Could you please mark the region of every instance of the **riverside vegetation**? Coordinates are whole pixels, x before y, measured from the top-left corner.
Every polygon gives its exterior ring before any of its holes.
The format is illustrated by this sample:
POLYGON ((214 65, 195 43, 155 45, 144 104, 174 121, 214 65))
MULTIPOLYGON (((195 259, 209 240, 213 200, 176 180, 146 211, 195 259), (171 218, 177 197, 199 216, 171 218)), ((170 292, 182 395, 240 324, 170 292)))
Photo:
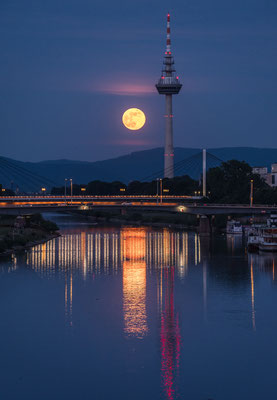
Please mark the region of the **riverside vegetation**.
POLYGON ((16 250, 21 250, 32 245, 32 244, 46 241, 58 235, 58 226, 53 222, 44 219, 40 213, 28 216, 0 216, 0 253, 5 253, 16 250))

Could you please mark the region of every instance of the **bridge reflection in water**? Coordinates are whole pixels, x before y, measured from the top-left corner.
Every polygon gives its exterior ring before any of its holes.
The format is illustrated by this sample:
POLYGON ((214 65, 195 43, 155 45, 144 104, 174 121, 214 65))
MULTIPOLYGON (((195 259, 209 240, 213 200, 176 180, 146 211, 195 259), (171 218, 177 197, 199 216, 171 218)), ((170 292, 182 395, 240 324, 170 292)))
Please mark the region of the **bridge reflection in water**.
POLYGON ((69 232, 56 239, 47 242, 33 247, 27 255, 27 264, 37 272, 41 273, 45 276, 50 277, 56 274, 61 274, 71 272, 81 273, 86 280, 87 275, 108 274, 117 274, 119 266, 124 270, 125 261, 129 261, 133 263, 143 260, 148 270, 157 269, 166 266, 175 266, 177 273, 180 278, 185 277, 188 265, 188 256, 196 265, 201 262, 200 240, 197 234, 189 237, 192 243, 191 252, 189 255, 188 233, 184 232, 171 232, 166 229, 156 232, 150 231, 146 228, 128 228, 124 227, 120 231, 102 232, 69 232))

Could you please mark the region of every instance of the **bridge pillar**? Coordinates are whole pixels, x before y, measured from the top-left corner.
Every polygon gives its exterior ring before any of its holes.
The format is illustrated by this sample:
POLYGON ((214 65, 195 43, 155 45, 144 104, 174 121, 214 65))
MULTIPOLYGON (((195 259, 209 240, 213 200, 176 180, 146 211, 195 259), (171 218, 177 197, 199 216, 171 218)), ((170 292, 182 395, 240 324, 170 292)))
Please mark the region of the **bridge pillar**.
POLYGON ((211 225, 210 220, 207 216, 201 215, 199 221, 199 225, 198 230, 200 235, 203 236, 209 236, 211 233, 211 225))

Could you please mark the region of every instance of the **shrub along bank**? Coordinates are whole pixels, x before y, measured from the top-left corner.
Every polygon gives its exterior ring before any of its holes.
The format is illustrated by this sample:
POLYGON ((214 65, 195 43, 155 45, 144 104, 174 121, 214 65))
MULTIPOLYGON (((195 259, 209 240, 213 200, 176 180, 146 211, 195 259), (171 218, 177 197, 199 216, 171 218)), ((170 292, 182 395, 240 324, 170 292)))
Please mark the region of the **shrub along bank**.
POLYGON ((45 219, 39 214, 28 216, 0 216, 0 253, 4 253, 4 252, 23 249, 38 242, 43 242, 57 236, 58 226, 54 223, 45 219))

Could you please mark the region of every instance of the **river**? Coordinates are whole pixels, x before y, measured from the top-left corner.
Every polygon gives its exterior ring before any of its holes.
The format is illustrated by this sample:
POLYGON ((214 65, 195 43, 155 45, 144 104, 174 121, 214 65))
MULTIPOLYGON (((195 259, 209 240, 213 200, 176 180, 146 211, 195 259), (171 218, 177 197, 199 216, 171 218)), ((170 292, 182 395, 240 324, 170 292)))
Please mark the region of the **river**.
POLYGON ((62 236, 35 247, 24 253, 0 259, 0 377, 0 398, 4 400, 77 400, 111 400, 164 400, 184 399, 193 400, 271 400, 276 399, 277 339, 277 256, 270 254, 247 254, 243 238, 238 236, 215 235, 209 239, 192 232, 162 228, 122 226, 93 226, 78 218, 53 215, 51 219, 59 224, 62 236))

